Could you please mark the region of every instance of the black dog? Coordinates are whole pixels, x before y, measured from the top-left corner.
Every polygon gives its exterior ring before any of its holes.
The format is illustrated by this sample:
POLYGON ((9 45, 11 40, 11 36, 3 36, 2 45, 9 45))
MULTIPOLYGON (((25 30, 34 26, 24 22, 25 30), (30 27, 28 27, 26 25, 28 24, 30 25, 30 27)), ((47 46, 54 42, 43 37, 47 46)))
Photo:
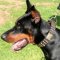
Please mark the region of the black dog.
POLYGON ((19 50, 20 49, 28 43, 34 43, 38 44, 43 38, 44 40, 44 37, 40 30, 40 26, 42 22, 41 16, 40 16, 39 12, 35 9, 34 5, 31 5, 29 1, 30 0, 26 0, 27 6, 27 10, 23 16, 19 18, 18 19, 14 27, 3 34, 2 35, 2 39, 10 43, 14 43, 14 47, 15 47, 14 50, 19 50), (19 45, 19 48, 15 46, 16 44, 16 42, 18 46, 18 41, 20 45, 22 42, 23 46, 19 45))
POLYGON ((33 4, 32 6, 29 1, 30 0, 26 0, 27 6, 27 10, 23 16, 19 18, 14 27, 3 34, 2 35, 2 39, 5 41, 11 43, 9 42, 14 43, 12 47, 13 50, 17 51, 24 47, 25 46, 29 43, 37 44, 37 45, 41 47, 45 55, 46 59, 47 60, 60 60, 60 40, 59 42, 60 38, 60 30, 56 29, 54 23, 54 21, 49 22, 49 23, 42 20, 42 19, 39 13, 35 8, 33 4))

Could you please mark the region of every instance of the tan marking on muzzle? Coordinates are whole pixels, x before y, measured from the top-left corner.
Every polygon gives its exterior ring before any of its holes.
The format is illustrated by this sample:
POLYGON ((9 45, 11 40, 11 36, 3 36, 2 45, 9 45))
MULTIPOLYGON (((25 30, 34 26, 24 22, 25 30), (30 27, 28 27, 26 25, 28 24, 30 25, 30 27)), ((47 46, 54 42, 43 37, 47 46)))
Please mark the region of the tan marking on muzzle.
POLYGON ((18 41, 19 40, 25 39, 26 38, 28 42, 29 43, 33 43, 34 41, 34 37, 32 35, 24 34, 14 34, 10 33, 10 35, 9 33, 6 39, 8 43, 13 43, 18 41))

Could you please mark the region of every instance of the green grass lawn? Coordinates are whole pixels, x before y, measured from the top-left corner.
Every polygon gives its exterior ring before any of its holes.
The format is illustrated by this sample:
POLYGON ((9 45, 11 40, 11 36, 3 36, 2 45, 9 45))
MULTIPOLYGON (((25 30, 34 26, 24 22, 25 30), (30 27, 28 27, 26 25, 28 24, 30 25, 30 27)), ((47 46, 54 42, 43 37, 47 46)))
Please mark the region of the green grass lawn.
MULTIPOLYGON (((12 44, 9 44, 5 42, 0 38, 0 60, 45 60, 44 55, 41 49, 36 45, 28 44, 30 45, 28 45, 23 49, 18 52, 15 52, 11 51, 10 47, 11 49, 12 44)), ((4 24, 1 25, 0 23, 0 37, 2 33, 11 28, 14 26, 16 19, 24 14, 26 10, 25 0, 18 0, 17 2, 14 0, 9 1, 11 0, 6 1, 8 0, 1 0, 0 3, 0 12, 2 12, 3 10, 3 12, 7 11, 8 12, 8 16, 5 17, 5 15, 0 15, 3 19, 4 17, 3 21, 4 19, 4 24), (19 5, 16 5, 17 4, 19 5)), ((40 13, 43 19, 47 21, 48 20, 50 16, 57 14, 57 9, 56 9, 58 4, 60 1, 60 0, 30 0, 36 7, 37 9, 40 13)), ((59 25, 60 27, 60 17, 58 17, 57 20, 58 20, 57 25, 58 28, 60 28, 59 25)), ((59 13, 58 16, 60 15, 59 13)))

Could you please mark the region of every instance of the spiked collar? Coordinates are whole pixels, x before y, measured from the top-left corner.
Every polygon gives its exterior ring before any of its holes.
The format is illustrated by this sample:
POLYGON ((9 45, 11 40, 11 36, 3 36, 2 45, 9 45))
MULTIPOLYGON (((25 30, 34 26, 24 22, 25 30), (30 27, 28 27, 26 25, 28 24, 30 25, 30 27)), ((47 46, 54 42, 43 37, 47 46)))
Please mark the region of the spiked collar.
POLYGON ((40 47, 45 47, 52 39, 54 35, 52 32, 55 31, 56 25, 56 23, 53 19, 51 22, 51 27, 47 35, 39 44, 40 47))

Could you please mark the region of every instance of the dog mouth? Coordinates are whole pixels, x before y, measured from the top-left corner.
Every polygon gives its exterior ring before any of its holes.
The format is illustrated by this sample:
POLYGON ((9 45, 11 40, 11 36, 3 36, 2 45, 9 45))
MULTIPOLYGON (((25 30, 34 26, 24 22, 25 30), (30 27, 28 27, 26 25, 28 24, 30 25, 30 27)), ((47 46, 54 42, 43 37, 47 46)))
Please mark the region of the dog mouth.
POLYGON ((8 43, 13 43, 12 47, 10 48, 14 51, 18 51, 25 47, 27 44, 35 42, 34 41, 34 37, 32 35, 24 34, 25 33, 21 34, 15 34, 9 33, 11 34, 8 34, 5 41, 8 43))
POLYGON ((12 48, 10 48, 14 51, 18 51, 25 47, 28 43, 27 39, 25 38, 23 39, 16 41, 18 42, 13 43, 12 48))

